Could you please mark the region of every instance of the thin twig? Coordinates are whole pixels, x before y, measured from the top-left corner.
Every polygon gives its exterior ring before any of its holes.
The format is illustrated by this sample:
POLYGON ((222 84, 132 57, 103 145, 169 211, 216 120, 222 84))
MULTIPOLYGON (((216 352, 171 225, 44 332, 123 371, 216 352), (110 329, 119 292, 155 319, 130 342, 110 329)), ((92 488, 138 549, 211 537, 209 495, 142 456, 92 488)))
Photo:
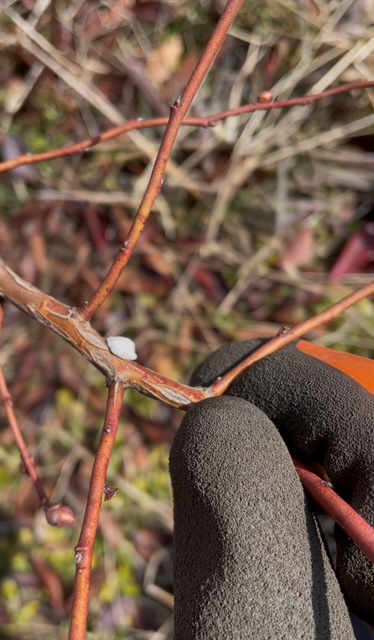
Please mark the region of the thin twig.
POLYGON ((93 466, 85 514, 80 537, 75 550, 76 572, 69 635, 69 640, 84 640, 86 634, 92 566, 92 561, 100 514, 107 478, 107 472, 111 454, 113 449, 120 419, 125 388, 121 383, 115 382, 109 387, 106 416, 100 442, 93 466))
POLYGON ((322 508, 329 515, 330 515, 355 543, 372 563, 374 560, 374 528, 339 496, 329 484, 310 470, 308 466, 293 456, 294 465, 303 486, 307 492, 322 508))
POLYGON ((235 379, 256 363, 276 352, 299 338, 303 337, 309 332, 319 327, 323 324, 331 322, 341 315, 346 310, 361 300, 374 294, 374 281, 347 296, 324 311, 290 328, 287 328, 246 358, 218 380, 210 387, 209 391, 212 396, 220 396, 228 389, 235 379))
POLYGON ((36 470, 34 462, 32 457, 28 451, 27 447, 17 421, 13 407, 13 401, 8 389, 5 379, 2 367, 0 365, 0 395, 3 401, 11 430, 22 460, 23 465, 33 484, 39 500, 40 507, 44 507, 49 504, 49 499, 45 491, 41 480, 36 470))
MULTIPOLYGON (((97 109, 112 123, 121 126, 125 119, 121 113, 97 87, 93 87, 84 81, 84 75, 80 66, 73 63, 55 47, 26 20, 9 7, 5 13, 18 27, 20 44, 60 78, 86 101, 97 109)), ((129 136, 134 145, 146 156, 153 161, 156 156, 156 145, 136 131, 129 131, 129 136)), ((196 190, 194 182, 182 169, 171 161, 167 169, 171 177, 193 191, 196 190)))
POLYGON ((229 0, 212 36, 207 44, 206 48, 188 82, 182 96, 177 99, 170 110, 170 116, 153 169, 149 182, 132 225, 127 239, 122 245, 119 253, 103 282, 91 298, 79 311, 84 319, 89 320, 108 297, 131 256, 148 219, 155 201, 161 189, 166 167, 170 158, 175 140, 183 120, 194 98, 223 43, 228 31, 242 6, 245 0, 229 0))
MULTIPOLYGON (((0 364, 0 395, 3 401, 8 419, 9 425, 11 429, 25 469, 33 484, 39 500, 40 507, 44 507, 49 504, 49 499, 45 491, 41 480, 36 470, 33 459, 28 450, 18 423, 13 407, 13 402, 12 397, 8 389, 2 367, 0 364)), ((2 327, 4 316, 3 299, 0 302, 0 331, 2 327)))
MULTIPOLYGON (((51 503, 45 490, 42 481, 37 472, 34 461, 28 450, 18 423, 13 407, 13 400, 7 385, 2 367, 0 364, 0 397, 3 400, 9 424, 22 460, 23 465, 33 484, 34 488, 39 500, 39 507, 44 509, 45 516, 47 521, 51 526, 62 527, 69 527, 74 525, 76 518, 72 510, 69 506, 59 503, 51 503)), ((2 329, 4 317, 3 298, 0 301, 0 330, 2 329)))
MULTIPOLYGON (((126 124, 111 129, 93 138, 89 138, 77 143, 63 148, 37 154, 27 154, 0 164, 0 174, 25 165, 34 164, 58 159, 76 154, 83 153, 99 144, 116 138, 131 131, 154 128, 167 125, 170 119, 166 117, 161 117, 146 120, 138 119, 129 120, 126 124)), ((374 87, 374 81, 358 81, 341 85, 317 94, 313 94, 302 97, 264 103, 257 102, 203 117, 185 118, 181 126, 208 128, 213 127, 219 122, 229 118, 260 111, 289 108, 296 106, 305 106, 314 102, 346 92, 367 88, 374 87)))

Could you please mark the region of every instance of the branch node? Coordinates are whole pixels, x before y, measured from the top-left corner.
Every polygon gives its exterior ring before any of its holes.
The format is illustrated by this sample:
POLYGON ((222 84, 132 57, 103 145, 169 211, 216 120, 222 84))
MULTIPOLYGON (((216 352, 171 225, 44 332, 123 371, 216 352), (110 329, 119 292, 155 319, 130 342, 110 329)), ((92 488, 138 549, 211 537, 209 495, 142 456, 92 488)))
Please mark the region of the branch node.
POLYGON ((175 101, 171 108, 173 110, 177 110, 181 107, 182 101, 182 97, 180 96, 178 96, 175 101))
POLYGON ((81 564, 83 560, 84 556, 84 549, 81 547, 76 547, 75 549, 75 553, 74 558, 77 565, 81 564))
POLYGON ((104 431, 109 434, 113 432, 113 428, 109 426, 105 426, 104 431))
POLYGON ((285 325, 284 325, 282 326, 281 326, 276 335, 276 337, 284 336, 289 334, 292 333, 292 328, 285 325))
POLYGON ((108 486, 110 485, 106 485, 104 488, 104 501, 109 501, 116 496, 119 490, 120 489, 113 487, 108 486))

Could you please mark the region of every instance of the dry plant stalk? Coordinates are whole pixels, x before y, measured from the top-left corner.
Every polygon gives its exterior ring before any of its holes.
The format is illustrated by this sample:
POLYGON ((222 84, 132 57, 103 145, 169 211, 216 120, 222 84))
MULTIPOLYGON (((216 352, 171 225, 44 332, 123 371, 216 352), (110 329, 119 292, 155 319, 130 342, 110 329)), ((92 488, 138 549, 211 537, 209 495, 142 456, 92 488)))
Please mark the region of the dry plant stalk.
MULTIPOLYGON (((90 320, 108 297, 128 262, 146 225, 158 195, 179 129, 183 125, 210 127, 221 120, 245 113, 303 105, 354 89, 374 86, 374 82, 351 83, 318 94, 276 103, 271 96, 263 96, 261 102, 203 118, 185 118, 192 101, 222 45, 229 29, 245 0, 230 0, 205 50, 182 95, 171 108, 169 119, 160 118, 144 122, 135 120, 99 136, 68 147, 36 156, 24 156, 0 165, 0 173, 25 165, 79 153, 103 141, 111 139, 129 131, 167 124, 150 180, 129 233, 107 275, 91 298, 79 308, 70 307, 47 295, 21 278, 0 259, 0 293, 23 311, 52 330, 75 348, 104 375, 109 386, 106 417, 92 472, 87 505, 80 539, 75 549, 76 577, 69 640, 82 640, 86 635, 92 560, 100 513, 106 483, 107 471, 119 423, 125 389, 131 388, 161 400, 172 406, 184 409, 207 398, 222 395, 237 377, 256 362, 270 355, 315 328, 334 319, 358 301, 374 293, 374 282, 347 297, 319 315, 282 332, 208 388, 193 388, 179 383, 130 361, 121 359, 110 352, 105 341, 91 326, 90 320)), ((301 462, 295 460, 295 465, 305 489, 334 517, 370 558, 374 562, 374 530, 301 462)), ((48 499, 41 486, 22 439, 14 428, 15 438, 28 472, 33 479, 42 506, 48 504, 48 499)), ((13 423, 10 396, 0 369, 0 392, 7 409, 9 421, 13 423)))

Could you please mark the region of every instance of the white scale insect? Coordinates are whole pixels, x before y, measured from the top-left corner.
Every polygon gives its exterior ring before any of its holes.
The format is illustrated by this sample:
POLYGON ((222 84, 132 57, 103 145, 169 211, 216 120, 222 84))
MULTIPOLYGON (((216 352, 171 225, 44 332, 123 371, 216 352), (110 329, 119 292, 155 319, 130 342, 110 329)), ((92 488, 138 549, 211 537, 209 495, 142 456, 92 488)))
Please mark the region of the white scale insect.
POLYGON ((115 336, 106 338, 107 345, 111 353, 125 360, 136 360, 137 358, 135 343, 130 339, 126 337, 113 337, 115 336))

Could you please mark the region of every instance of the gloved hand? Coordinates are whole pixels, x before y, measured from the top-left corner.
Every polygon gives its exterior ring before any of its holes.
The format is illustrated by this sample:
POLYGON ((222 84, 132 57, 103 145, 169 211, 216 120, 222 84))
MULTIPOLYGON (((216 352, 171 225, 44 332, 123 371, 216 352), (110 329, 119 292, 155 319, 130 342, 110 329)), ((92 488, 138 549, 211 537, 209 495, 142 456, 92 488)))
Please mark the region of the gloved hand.
MULTIPOLYGON (((345 603, 314 518, 284 443, 303 458, 318 461, 324 466, 337 492, 373 525, 374 518, 374 396, 337 368, 300 350, 310 351, 313 346, 300 340, 258 363, 237 380, 224 397, 207 400, 192 407, 185 417, 172 448, 170 461, 175 513, 175 556, 176 640, 221 640, 229 638, 286 639, 312 638, 329 640, 354 638, 345 603)), ((348 602, 357 613, 369 621, 374 621, 374 567, 341 530, 337 528, 337 574, 348 602)), ((211 355, 192 376, 192 384, 206 386, 260 346, 263 340, 232 344, 211 355)))

